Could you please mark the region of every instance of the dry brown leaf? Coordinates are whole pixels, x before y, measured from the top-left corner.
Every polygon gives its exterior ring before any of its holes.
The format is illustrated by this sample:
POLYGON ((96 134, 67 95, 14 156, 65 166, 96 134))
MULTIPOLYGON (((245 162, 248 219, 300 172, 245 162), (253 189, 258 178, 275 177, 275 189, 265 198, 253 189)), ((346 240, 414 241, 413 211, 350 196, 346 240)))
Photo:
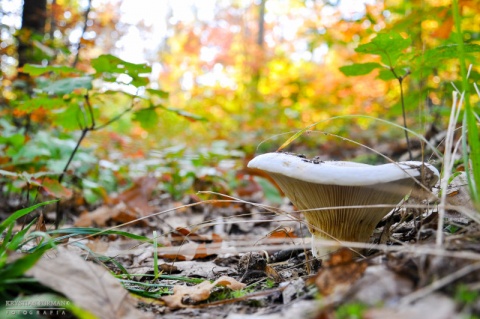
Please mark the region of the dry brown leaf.
POLYGON ((55 257, 53 259, 51 253, 49 257, 44 257, 35 264, 26 274, 37 279, 40 283, 57 291, 63 294, 77 305, 89 311, 100 318, 105 319, 125 318, 129 319, 142 318, 152 318, 149 315, 135 308, 136 303, 134 299, 116 278, 115 278, 104 268, 91 262, 86 261, 77 255, 70 252, 64 248, 59 247, 55 257))
POLYGON ((150 214, 155 211, 155 208, 149 205, 149 201, 153 192, 158 184, 158 180, 151 176, 147 176, 137 179, 134 183, 134 185, 120 194, 118 196, 115 200, 115 202, 124 202, 127 206, 143 216, 146 216, 150 214))
POLYGON ((165 303, 169 307, 173 309, 183 308, 188 306, 183 303, 182 300, 187 299, 193 303, 197 303, 208 299, 211 293, 212 289, 216 286, 224 286, 233 290, 238 290, 243 289, 246 285, 237 281, 230 277, 226 276, 222 276, 213 282, 205 281, 195 286, 191 286, 175 285, 173 289, 173 295, 168 296, 161 298, 165 303))
POLYGON ((88 213, 86 212, 81 214, 79 218, 75 223, 75 226, 80 227, 88 227, 94 225, 101 227, 106 225, 107 221, 119 215, 122 210, 126 209, 125 204, 121 203, 113 207, 105 205, 98 208, 92 212, 88 213))
POLYGON ((101 240, 101 238, 94 238, 96 239, 92 239, 87 242, 86 245, 92 252, 100 254, 105 254, 108 250, 109 246, 110 248, 111 243, 104 241, 101 240))
POLYGON ((174 232, 173 231, 171 235, 172 237, 172 241, 179 243, 183 243, 187 241, 192 241, 200 243, 207 243, 212 241, 212 240, 204 236, 198 234, 189 230, 189 229, 182 227, 177 227, 174 232))
POLYGON ((432 33, 432 36, 436 38, 445 39, 446 39, 450 36, 451 32, 453 29, 454 22, 453 17, 449 17, 441 24, 439 28, 432 33))
POLYGON ((315 280, 315 283, 320 293, 324 295, 330 295, 336 292, 341 292, 345 291, 356 281, 362 276, 368 265, 365 260, 355 261, 353 259, 354 254, 351 250, 344 248, 332 254, 329 260, 324 263, 324 268, 320 270, 315 280))
MULTIPOLYGON (((45 225, 44 216, 42 212, 41 212, 36 223, 35 227, 35 231, 46 232, 47 230, 45 225)), ((36 238, 37 245, 44 239, 40 237, 39 237, 36 238)))
POLYGON ((221 243, 216 242, 209 244, 204 243, 200 244, 192 242, 188 242, 178 247, 167 247, 158 249, 158 256, 162 258, 180 261, 188 261, 196 259, 201 259, 206 258, 210 256, 218 254, 219 248, 221 247, 221 243))
POLYGON ((121 223, 129 222, 137 219, 141 217, 147 216, 154 212, 155 208, 150 206, 148 202, 158 182, 156 178, 147 176, 140 178, 134 182, 134 185, 117 196, 117 198, 107 200, 108 205, 101 206, 94 211, 89 213, 85 213, 81 214, 79 219, 76 221, 75 226, 84 227, 95 225, 100 227, 105 226, 108 221, 111 220, 121 223))
POLYGON ((277 229, 269 233, 267 238, 281 239, 288 238, 297 238, 292 227, 284 227, 277 229))

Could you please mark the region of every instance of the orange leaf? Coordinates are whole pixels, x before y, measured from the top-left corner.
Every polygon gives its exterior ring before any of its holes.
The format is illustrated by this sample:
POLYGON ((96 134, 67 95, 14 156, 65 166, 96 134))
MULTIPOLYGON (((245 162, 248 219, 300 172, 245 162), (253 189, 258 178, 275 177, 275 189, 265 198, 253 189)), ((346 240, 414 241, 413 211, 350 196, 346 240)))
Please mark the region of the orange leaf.
POLYGON ((185 286, 175 285, 173 289, 173 295, 160 298, 162 299, 169 308, 175 309, 187 307, 183 302, 183 300, 188 298, 189 301, 196 303, 203 301, 209 298, 212 290, 216 286, 224 286, 229 288, 233 290, 239 290, 243 289, 246 285, 237 281, 230 277, 226 276, 222 276, 212 283, 205 281, 197 285, 193 286, 185 286))
POLYGON ((356 281, 362 276, 368 265, 365 260, 355 261, 353 259, 353 253, 349 248, 344 248, 332 254, 329 260, 325 262, 324 266, 325 268, 320 270, 315 280, 315 283, 320 293, 324 295, 330 295, 336 292, 344 292, 356 281))
POLYGON ((57 198, 60 198, 67 199, 71 198, 73 194, 72 190, 69 189, 64 186, 56 180, 48 178, 44 178, 43 180, 34 180, 37 182, 41 184, 43 190, 49 194, 57 198))

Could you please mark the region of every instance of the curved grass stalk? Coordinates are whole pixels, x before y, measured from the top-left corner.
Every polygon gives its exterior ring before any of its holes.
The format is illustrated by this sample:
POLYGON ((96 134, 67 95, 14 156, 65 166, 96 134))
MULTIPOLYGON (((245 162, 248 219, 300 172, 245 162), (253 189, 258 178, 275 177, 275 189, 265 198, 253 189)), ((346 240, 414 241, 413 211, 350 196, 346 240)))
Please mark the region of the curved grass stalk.
MULTIPOLYGON (((304 133, 319 124, 338 119, 349 118, 362 118, 369 119, 381 122, 406 131, 410 133, 418 138, 426 144, 434 153, 440 160, 444 156, 437 150, 435 146, 433 145, 421 135, 409 129, 395 123, 389 121, 366 115, 343 115, 334 117, 314 123, 298 131, 283 143, 276 151, 281 151, 304 133)), ((259 146, 265 142, 277 136, 290 133, 289 132, 283 133, 264 140, 259 145, 259 146)))

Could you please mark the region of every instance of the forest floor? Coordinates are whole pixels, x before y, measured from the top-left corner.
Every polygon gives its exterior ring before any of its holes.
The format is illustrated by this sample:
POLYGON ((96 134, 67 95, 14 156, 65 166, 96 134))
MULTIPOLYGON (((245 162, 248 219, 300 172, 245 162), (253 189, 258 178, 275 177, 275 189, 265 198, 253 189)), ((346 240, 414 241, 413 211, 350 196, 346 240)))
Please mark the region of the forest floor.
MULTIPOLYGON (((158 240, 152 244, 113 234, 73 237, 56 253, 50 253, 28 273, 45 285, 64 294, 73 301, 100 317, 147 318, 257 318, 261 319, 300 318, 422 318, 480 318, 480 224, 475 215, 470 218, 455 211, 447 211, 444 230, 445 240, 440 248, 435 242, 439 214, 434 206, 420 211, 404 208, 397 209, 380 223, 370 241, 359 255, 346 247, 321 259, 313 258, 310 251, 310 235, 300 213, 295 212, 288 200, 275 209, 260 204, 263 196, 252 192, 248 200, 202 201, 194 196, 185 197, 181 202, 168 199, 153 201, 149 197, 147 177, 134 187, 119 195, 120 200, 99 207, 93 211, 74 218, 71 226, 63 224, 62 228, 95 226, 104 229, 116 229, 119 224, 127 222, 120 230, 143 236, 157 235, 158 240), (101 279, 106 267, 118 277, 112 281, 101 279), (92 260, 104 266, 96 268, 84 260, 92 260), (137 296, 123 295, 124 287, 137 296), (83 281, 91 282, 86 294, 83 281), (140 212, 141 220, 131 218, 140 212), (66 281, 58 287, 59 277, 66 281), (51 269, 62 269, 52 274, 51 269)), ((449 191, 452 200, 465 193, 467 188, 460 186, 449 191)))

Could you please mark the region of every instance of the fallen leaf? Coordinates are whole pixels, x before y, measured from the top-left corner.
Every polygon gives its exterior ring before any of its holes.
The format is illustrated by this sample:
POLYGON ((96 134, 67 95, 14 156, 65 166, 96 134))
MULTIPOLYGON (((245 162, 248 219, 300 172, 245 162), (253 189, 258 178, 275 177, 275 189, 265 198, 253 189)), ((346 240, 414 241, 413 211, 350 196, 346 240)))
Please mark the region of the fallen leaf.
POLYGON ((243 289, 246 285, 237 281, 230 277, 226 276, 222 276, 216 280, 212 283, 209 281, 205 281, 195 286, 191 286, 175 285, 173 289, 173 295, 162 297, 161 300, 169 307, 173 309, 188 307, 188 305, 184 304, 182 300, 188 300, 192 303, 197 303, 208 299, 210 295, 213 288, 217 286, 224 286, 233 290, 239 290, 243 289))
POLYGON ((51 254, 40 259, 31 269, 26 272, 26 275, 36 278, 40 283, 57 291, 63 294, 77 305, 89 311, 100 318, 104 319, 127 318, 152 318, 149 315, 135 308, 137 302, 120 283, 117 279, 112 276, 107 270, 102 267, 91 262, 86 261, 77 255, 70 252, 66 248, 58 247, 58 251, 55 252, 56 256, 52 258, 51 254))
MULTIPOLYGON (((447 16, 449 17, 443 17, 442 21, 437 29, 435 30, 431 33, 432 37, 437 38, 444 39, 448 39, 453 29, 454 21, 452 16, 447 16)), ((443 12, 442 16, 446 16, 443 12)))
POLYGON ((111 243, 104 241, 103 242, 101 238, 93 238, 95 239, 90 239, 86 244, 87 247, 93 252, 99 254, 105 254, 108 250, 109 246, 110 248, 111 243))
POLYGON ((182 244, 188 241, 192 241, 200 243, 208 243, 212 242, 212 239, 207 238, 189 230, 189 229, 182 227, 177 227, 174 232, 173 231, 171 235, 172 237, 172 242, 178 243, 182 244))
POLYGON ((201 259, 206 258, 210 256, 218 254, 218 251, 222 243, 216 242, 209 244, 202 243, 200 244, 192 242, 188 242, 180 246, 172 247, 163 247, 158 249, 158 256, 162 258, 181 261, 188 261, 196 259, 201 259))
POLYGON ((113 207, 107 206, 108 205, 101 206, 92 212, 88 212, 82 213, 77 221, 75 222, 75 226, 80 227, 88 227, 94 225, 101 227, 101 226, 105 226, 108 221, 113 218, 119 215, 122 210, 126 209, 126 204, 120 203, 113 207))
POLYGON ((46 178, 40 179, 36 179, 35 181, 39 183, 44 191, 48 194, 57 198, 69 199, 73 196, 73 192, 72 190, 67 188, 61 184, 58 180, 51 179, 47 177, 46 178))
POLYGON ((291 227, 282 227, 280 228, 275 230, 269 233, 267 238, 281 239, 288 238, 297 238, 297 237, 294 233, 294 229, 291 227))
MULTIPOLYGON (((46 232, 47 230, 45 225, 44 216, 42 212, 41 212, 36 223, 35 227, 35 231, 46 232)), ((38 246, 41 242, 43 238, 39 237, 35 238, 38 246)))
POLYGON ((319 271, 315 279, 315 283, 320 293, 324 295, 330 295, 337 292, 340 293, 345 292, 355 282, 362 276, 368 265, 365 260, 355 261, 353 259, 354 254, 349 248, 343 248, 331 255, 330 259, 325 262, 323 266, 324 268, 319 271))
POLYGON ((147 176, 137 179, 134 183, 134 185, 120 194, 118 196, 115 200, 116 203, 123 202, 129 208, 138 213, 142 216, 147 216, 155 211, 155 208, 149 205, 149 201, 153 192, 158 184, 158 180, 151 176, 147 176))

